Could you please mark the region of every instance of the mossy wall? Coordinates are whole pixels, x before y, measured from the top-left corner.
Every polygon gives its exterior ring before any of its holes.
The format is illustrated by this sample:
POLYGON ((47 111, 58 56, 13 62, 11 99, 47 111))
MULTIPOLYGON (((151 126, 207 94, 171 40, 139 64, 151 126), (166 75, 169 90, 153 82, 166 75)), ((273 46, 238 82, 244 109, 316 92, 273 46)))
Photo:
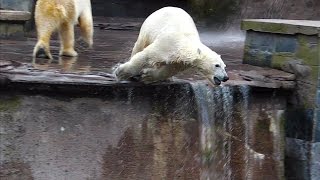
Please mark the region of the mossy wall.
POLYGON ((275 68, 296 74, 297 87, 290 98, 289 108, 286 113, 286 167, 286 178, 311 179, 320 179, 320 174, 318 171, 320 167, 319 161, 320 157, 320 38, 318 34, 308 35, 301 33, 293 33, 292 29, 286 27, 294 27, 292 25, 265 23, 258 22, 244 22, 242 28, 247 30, 244 52, 243 63, 259 66, 275 68))
POLYGON ((319 91, 318 87, 319 69, 319 38, 315 35, 311 36, 301 34, 291 35, 275 33, 270 33, 251 31, 247 31, 247 34, 245 43, 243 63, 259 66, 270 67, 291 72, 297 74, 298 88, 301 92, 298 100, 303 107, 312 108, 320 104, 315 104, 317 91, 319 91))

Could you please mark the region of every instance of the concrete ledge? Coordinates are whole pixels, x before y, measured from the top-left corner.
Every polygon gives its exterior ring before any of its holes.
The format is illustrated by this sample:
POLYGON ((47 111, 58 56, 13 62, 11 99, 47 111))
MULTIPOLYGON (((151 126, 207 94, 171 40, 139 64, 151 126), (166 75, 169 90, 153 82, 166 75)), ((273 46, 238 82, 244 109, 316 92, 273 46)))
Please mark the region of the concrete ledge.
MULTIPOLYGON (((138 82, 134 82, 125 81, 117 82, 115 78, 112 74, 101 72, 77 73, 57 73, 56 71, 35 69, 29 64, 24 64, 13 61, 0 61, 0 87, 10 83, 27 84, 29 83, 34 84, 44 84, 67 85, 108 87, 121 86, 140 86, 145 84, 138 82)), ((229 73, 233 78, 222 84, 225 85, 235 86, 246 85, 252 87, 258 88, 281 89, 291 90, 296 86, 295 81, 295 75, 293 74, 273 69, 265 68, 257 68, 253 71, 253 66, 251 71, 242 71, 238 72, 234 71, 229 73)), ((179 83, 186 84, 191 82, 189 80, 177 79, 172 82, 153 83, 156 84, 174 84, 179 83)), ((207 80, 202 83, 208 84, 207 80)))
POLYGON ((20 11, 4 10, 0 10, 0 21, 27 21, 31 19, 31 13, 26 11, 20 11))
POLYGON ((320 21, 295 20, 275 19, 243 19, 241 25, 241 29, 244 30, 250 30, 262 32, 278 33, 283 34, 299 34, 312 35, 316 35, 320 38, 320 21))

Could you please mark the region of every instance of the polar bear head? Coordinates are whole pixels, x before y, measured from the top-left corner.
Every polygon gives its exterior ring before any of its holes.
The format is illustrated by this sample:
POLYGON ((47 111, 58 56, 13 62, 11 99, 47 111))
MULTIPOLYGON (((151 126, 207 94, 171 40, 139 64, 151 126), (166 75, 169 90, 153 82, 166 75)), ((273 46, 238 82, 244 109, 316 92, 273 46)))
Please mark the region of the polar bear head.
POLYGON ((216 85, 220 85, 222 83, 220 82, 225 82, 230 79, 229 78, 225 70, 226 66, 222 59, 221 60, 221 55, 218 54, 207 47, 202 48, 198 48, 198 52, 199 56, 197 60, 196 67, 210 82, 216 85))

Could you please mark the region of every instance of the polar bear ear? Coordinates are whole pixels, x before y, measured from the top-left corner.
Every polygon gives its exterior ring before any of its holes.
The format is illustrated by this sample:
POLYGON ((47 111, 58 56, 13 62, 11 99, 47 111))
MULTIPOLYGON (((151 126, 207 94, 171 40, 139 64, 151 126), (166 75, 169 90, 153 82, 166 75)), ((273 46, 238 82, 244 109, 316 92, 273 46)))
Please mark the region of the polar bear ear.
POLYGON ((201 52, 201 51, 198 47, 197 51, 200 56, 201 52))

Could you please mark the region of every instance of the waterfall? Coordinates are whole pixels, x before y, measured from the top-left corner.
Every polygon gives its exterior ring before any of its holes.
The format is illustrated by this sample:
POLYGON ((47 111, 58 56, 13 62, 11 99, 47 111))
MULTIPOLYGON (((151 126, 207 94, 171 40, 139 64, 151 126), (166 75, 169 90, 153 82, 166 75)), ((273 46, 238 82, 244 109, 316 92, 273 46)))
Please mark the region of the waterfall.
MULTIPOLYGON (((198 110, 198 117, 200 121, 200 129, 202 161, 202 166, 201 179, 223 180, 234 179, 233 175, 232 160, 232 151, 234 151, 235 145, 233 148, 233 141, 241 142, 247 146, 250 134, 249 131, 249 124, 247 121, 247 116, 250 90, 248 86, 233 87, 227 86, 221 86, 213 88, 201 83, 193 83, 192 85, 198 110), (241 121, 244 127, 244 137, 242 138, 232 134, 234 126, 233 123, 237 123, 238 119, 233 116, 238 106, 240 107, 241 121), (234 99, 239 99, 237 104, 234 99), (239 97, 235 97, 237 93, 239 97)), ((245 149, 245 153, 240 160, 243 160, 245 174, 243 175, 250 177, 249 154, 245 149)))

